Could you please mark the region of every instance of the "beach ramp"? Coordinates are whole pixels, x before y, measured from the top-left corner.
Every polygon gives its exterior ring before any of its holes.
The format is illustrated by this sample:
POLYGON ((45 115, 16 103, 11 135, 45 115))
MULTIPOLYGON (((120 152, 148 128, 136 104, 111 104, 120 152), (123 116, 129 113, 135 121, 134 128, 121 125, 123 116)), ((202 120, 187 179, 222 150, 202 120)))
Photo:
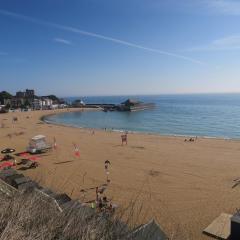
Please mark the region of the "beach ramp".
POLYGON ((134 230, 131 234, 132 239, 137 240, 166 240, 168 239, 166 235, 162 230, 158 224, 156 223, 154 219, 151 220, 151 221, 143 225, 141 225, 134 230))
POLYGON ((26 183, 31 182, 31 179, 28 177, 22 176, 24 177, 21 177, 13 179, 11 185, 16 188, 18 189, 19 186, 26 183))
POLYGON ((203 230, 203 233, 209 236, 213 237, 217 239, 225 240, 229 239, 231 233, 230 232, 231 226, 230 228, 231 223, 231 219, 232 215, 224 213, 223 213, 213 221, 208 227, 203 230))
POLYGON ((47 201, 52 201, 61 213, 64 209, 64 205, 67 203, 72 201, 72 200, 68 195, 64 193, 62 194, 58 194, 51 191, 50 189, 41 187, 42 188, 35 188, 35 192, 41 197, 42 197, 47 201))

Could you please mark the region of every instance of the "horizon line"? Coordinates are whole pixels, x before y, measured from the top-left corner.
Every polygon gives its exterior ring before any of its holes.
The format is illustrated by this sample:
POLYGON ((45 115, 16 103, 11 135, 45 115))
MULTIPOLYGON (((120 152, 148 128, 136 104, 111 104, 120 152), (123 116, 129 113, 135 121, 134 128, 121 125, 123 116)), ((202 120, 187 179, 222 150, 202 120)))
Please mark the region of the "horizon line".
MULTIPOLYGON (((41 95, 35 94, 37 96, 45 96, 54 95, 60 98, 65 98, 72 97, 76 98, 85 97, 112 97, 131 96, 151 96, 170 95, 199 95, 218 94, 240 94, 240 91, 235 92, 231 91, 225 92, 220 91, 218 92, 175 92, 157 93, 138 93, 120 94, 86 94, 74 95, 64 96, 60 94, 59 95, 55 93, 49 93, 41 95)), ((15 90, 15 93, 11 93, 13 92, 11 91, 5 90, 1 90, 0 93, 3 92, 7 92, 14 96, 14 94, 19 91, 23 91, 21 90, 15 90)), ((33 89, 35 92, 36 94, 36 89, 32 88, 27 88, 29 89, 33 89)))

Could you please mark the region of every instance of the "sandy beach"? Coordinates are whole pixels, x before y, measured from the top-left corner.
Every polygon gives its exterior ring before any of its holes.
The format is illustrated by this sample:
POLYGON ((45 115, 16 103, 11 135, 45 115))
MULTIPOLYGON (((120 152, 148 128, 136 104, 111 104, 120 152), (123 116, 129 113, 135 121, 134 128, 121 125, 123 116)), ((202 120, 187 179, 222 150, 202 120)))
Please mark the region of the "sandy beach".
POLYGON ((164 136, 151 134, 129 133, 127 146, 121 146, 121 133, 101 130, 96 130, 94 135, 90 129, 81 129, 44 123, 39 119, 45 115, 67 110, 56 110, 52 111, 38 111, 0 114, 0 121, 5 127, 0 129, 0 143, 1 149, 8 147, 15 148, 17 153, 25 150, 30 138, 39 134, 45 135, 51 144, 56 137, 57 149, 42 155, 39 160, 40 166, 36 169, 27 170, 23 173, 39 181, 43 184, 59 192, 65 192, 75 198, 85 201, 94 200, 95 190, 88 190, 84 195, 80 190, 94 187, 106 182, 104 167, 104 161, 108 159, 111 163, 110 168, 110 177, 111 181, 105 195, 119 206, 126 206, 137 198, 137 206, 143 206, 140 214, 136 213, 134 217, 139 222, 144 222, 148 219, 154 217, 166 232, 170 234, 179 229, 189 235, 189 239, 211 239, 202 234, 202 230, 219 215, 223 212, 232 213, 239 207, 240 191, 240 186, 232 189, 233 180, 240 177, 240 141, 236 140, 198 138, 196 142, 184 142, 185 137, 164 136), (73 143, 78 144, 80 151, 80 158, 75 157, 73 143), (12 123, 13 116, 18 117, 18 122, 12 123))

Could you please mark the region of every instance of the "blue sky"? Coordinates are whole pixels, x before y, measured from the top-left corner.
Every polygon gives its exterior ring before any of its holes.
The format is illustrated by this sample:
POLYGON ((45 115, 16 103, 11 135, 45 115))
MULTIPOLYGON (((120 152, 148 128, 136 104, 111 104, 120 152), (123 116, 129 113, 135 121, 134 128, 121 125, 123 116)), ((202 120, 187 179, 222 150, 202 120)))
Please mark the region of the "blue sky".
POLYGON ((240 1, 229 0, 87 0, 0 0, 0 90, 7 90, 13 93, 19 89, 32 88, 36 89, 39 95, 54 93, 61 96, 143 94, 180 93, 231 92, 240 92, 240 1))

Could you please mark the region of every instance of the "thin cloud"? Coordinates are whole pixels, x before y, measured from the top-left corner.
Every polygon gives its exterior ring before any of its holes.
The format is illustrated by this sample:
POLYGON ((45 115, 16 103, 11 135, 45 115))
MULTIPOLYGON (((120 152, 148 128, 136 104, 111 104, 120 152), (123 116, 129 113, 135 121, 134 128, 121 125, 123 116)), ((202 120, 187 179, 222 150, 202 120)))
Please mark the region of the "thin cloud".
POLYGON ((54 38, 53 40, 58 43, 64 44, 67 45, 72 45, 72 43, 68 40, 60 38, 54 38))
POLYGON ((219 51, 236 50, 240 50, 240 35, 231 35, 233 36, 228 36, 223 38, 217 39, 206 45, 199 46, 184 50, 189 52, 202 51, 219 51))
POLYGON ((240 15, 240 2, 236 0, 205 0, 205 2, 209 8, 215 12, 216 13, 228 15, 240 15))
POLYGON ((86 31, 76 28, 45 21, 27 16, 15 13, 0 9, 0 14, 3 15, 27 21, 37 24, 43 25, 54 28, 66 31, 77 34, 83 35, 100 39, 104 40, 131 47, 136 48, 147 51, 157 53, 163 55, 172 57, 198 64, 206 64, 196 59, 181 55, 170 52, 152 48, 147 47, 130 42, 119 39, 113 38, 108 36, 102 35, 95 33, 86 31))

